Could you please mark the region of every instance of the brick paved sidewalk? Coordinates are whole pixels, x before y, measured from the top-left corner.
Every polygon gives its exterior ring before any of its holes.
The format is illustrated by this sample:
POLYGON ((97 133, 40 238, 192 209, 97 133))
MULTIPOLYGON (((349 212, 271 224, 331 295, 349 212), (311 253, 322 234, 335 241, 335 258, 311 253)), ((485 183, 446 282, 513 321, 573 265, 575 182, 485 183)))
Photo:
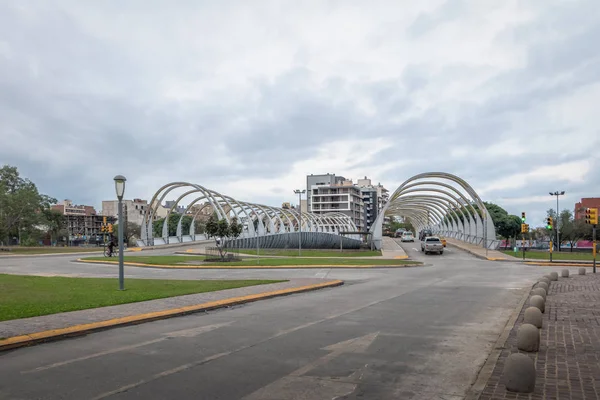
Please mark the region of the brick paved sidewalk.
POLYGON ((537 373, 535 391, 530 394, 519 394, 506 391, 502 374, 505 361, 510 354, 518 352, 516 341, 517 328, 523 323, 524 310, 528 307, 526 303, 505 345, 489 380, 479 399, 484 400, 509 399, 600 399, 600 274, 583 276, 573 275, 568 278, 559 278, 558 282, 551 282, 544 315, 541 336, 540 351, 536 353, 520 352, 534 358, 537 373))
POLYGON ((331 281, 330 279, 306 278, 298 278, 284 282, 260 285, 203 293, 193 294, 154 300, 83 310, 48 315, 0 322, 0 337, 7 338, 55 329, 65 328, 76 325, 92 323, 118 318, 194 305, 237 297, 250 295, 323 283, 331 281))

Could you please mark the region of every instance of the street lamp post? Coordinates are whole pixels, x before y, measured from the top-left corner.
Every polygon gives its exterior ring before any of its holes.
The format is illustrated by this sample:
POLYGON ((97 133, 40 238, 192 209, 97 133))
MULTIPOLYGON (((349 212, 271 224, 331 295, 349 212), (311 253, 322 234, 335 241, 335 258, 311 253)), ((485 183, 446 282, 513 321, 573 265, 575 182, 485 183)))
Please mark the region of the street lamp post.
POLYGON ((124 245, 124 231, 125 227, 123 225, 123 207, 122 202, 125 188, 125 184, 126 178, 121 175, 114 176, 116 194, 118 199, 118 234, 119 256, 119 290, 124 290, 124 245))
POLYGON ((301 190, 297 189, 293 191, 295 192, 293 193, 298 194, 299 200, 298 205, 299 213, 298 211, 299 217, 298 221, 299 235, 299 257, 301 254, 301 231, 302 233, 301 226, 301 211, 302 213, 301 204, 301 195, 307 192, 305 191, 307 190, 301 190))
POLYGON ((556 196, 557 207, 556 210, 556 239, 558 251, 560 252, 560 236, 559 225, 560 221, 559 202, 559 196, 561 195, 565 195, 565 191, 556 191, 554 192, 550 192, 548 193, 552 196, 556 196))

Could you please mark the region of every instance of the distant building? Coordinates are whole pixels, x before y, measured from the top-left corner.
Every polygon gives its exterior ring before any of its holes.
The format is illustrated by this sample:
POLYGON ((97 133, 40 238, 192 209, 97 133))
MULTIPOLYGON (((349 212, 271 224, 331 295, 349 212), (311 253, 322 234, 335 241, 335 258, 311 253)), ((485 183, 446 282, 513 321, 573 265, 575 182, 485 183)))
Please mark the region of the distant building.
MULTIPOLYGON (((185 213, 186 207, 179 204, 173 209, 173 213, 174 212, 181 214, 185 213)), ((175 203, 175 201, 173 200, 171 201, 166 201, 164 207, 168 209, 171 209, 175 203)))
MULTIPOLYGON (((86 242, 95 241, 102 235, 101 228, 103 221, 103 215, 97 215, 96 211, 93 206, 79 205, 74 205, 71 200, 66 199, 60 204, 52 205, 51 209, 59 212, 65 216, 65 227, 68 232, 70 242, 86 242)), ((114 218, 110 218, 107 222, 114 223, 114 218)))
POLYGON ((594 198, 582 198, 581 201, 575 204, 574 215, 575 219, 581 219, 585 218, 585 209, 590 208, 594 208, 600 211, 600 197, 596 197, 594 198))
POLYGON ((365 211, 360 188, 353 184, 352 180, 348 180, 343 177, 332 174, 327 174, 323 175, 311 175, 307 176, 307 205, 308 211, 318 214, 324 214, 332 212, 339 212, 351 217, 358 230, 361 231, 365 229, 365 211))
MULTIPOLYGON (((148 208, 148 203, 146 200, 136 199, 131 200, 123 200, 123 212, 127 222, 132 222, 138 225, 141 225, 143 221, 144 215, 148 208)), ((115 218, 118 218, 118 200, 111 200, 109 201, 102 201, 102 215, 115 218)))

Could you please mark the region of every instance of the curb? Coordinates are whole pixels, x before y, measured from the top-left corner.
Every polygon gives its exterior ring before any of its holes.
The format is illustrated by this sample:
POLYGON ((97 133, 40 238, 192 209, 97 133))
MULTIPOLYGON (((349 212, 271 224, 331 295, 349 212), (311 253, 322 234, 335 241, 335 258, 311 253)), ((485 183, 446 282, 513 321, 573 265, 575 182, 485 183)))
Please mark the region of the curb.
POLYGON ((496 261, 507 262, 514 261, 507 258, 505 258, 487 257, 474 252, 466 248, 461 247, 456 245, 452 243, 448 243, 448 246, 451 246, 458 249, 466 252, 476 257, 477 258, 488 261, 496 261))
POLYGON ((477 400, 481 395, 494 370, 506 342, 527 300, 534 285, 531 285, 526 291, 519 303, 509 318, 505 326, 503 331, 495 343, 486 361, 478 373, 476 380, 467 391, 465 396, 465 400, 477 400))
POLYGON ((345 281, 339 280, 328 281, 328 282, 285 289, 226 299, 189 306, 155 312, 124 317, 52 330, 38 332, 6 338, 0 341, 0 352, 11 349, 33 345, 49 341, 58 340, 113 328, 139 324, 164 319, 238 305, 276 297, 334 287, 343 285, 345 281))
MULTIPOLYGON (((217 265, 206 266, 198 265, 168 265, 152 264, 129 262, 124 262, 124 265, 128 266, 148 268, 169 269, 307 269, 334 268, 341 269, 345 268, 360 269, 391 268, 400 268, 421 266, 425 265, 416 263, 412 264, 390 265, 344 265, 340 264, 330 265, 325 264, 315 265, 284 265, 276 266, 254 265, 237 265, 233 266, 229 265, 225 265, 221 266, 217 265)), ((118 262, 114 261, 94 260, 77 259, 76 262, 87 263, 107 264, 118 265, 118 262)))
POLYGON ((562 266, 567 267, 593 267, 593 263, 589 263, 559 262, 548 262, 540 261, 542 262, 528 261, 522 262, 527 265, 542 266, 554 266, 558 267, 562 266))
MULTIPOLYGON (((32 257, 37 257, 60 256, 77 255, 88 254, 103 254, 103 251, 90 251, 86 252, 76 252, 54 253, 31 254, 0 254, 0 258, 11 258, 32 257)), ((129 250, 124 250, 127 251, 129 250)))

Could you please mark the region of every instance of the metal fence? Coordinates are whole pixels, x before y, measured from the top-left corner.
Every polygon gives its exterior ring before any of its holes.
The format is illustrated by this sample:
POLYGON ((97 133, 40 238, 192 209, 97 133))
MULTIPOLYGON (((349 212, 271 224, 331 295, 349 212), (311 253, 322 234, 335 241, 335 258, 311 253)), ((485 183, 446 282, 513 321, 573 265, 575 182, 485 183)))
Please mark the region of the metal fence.
POLYGON ((206 247, 205 249, 206 261, 222 261, 221 254, 222 252, 225 257, 225 261, 240 261, 241 259, 239 251, 239 248, 235 248, 224 246, 220 248, 218 247, 206 247))

